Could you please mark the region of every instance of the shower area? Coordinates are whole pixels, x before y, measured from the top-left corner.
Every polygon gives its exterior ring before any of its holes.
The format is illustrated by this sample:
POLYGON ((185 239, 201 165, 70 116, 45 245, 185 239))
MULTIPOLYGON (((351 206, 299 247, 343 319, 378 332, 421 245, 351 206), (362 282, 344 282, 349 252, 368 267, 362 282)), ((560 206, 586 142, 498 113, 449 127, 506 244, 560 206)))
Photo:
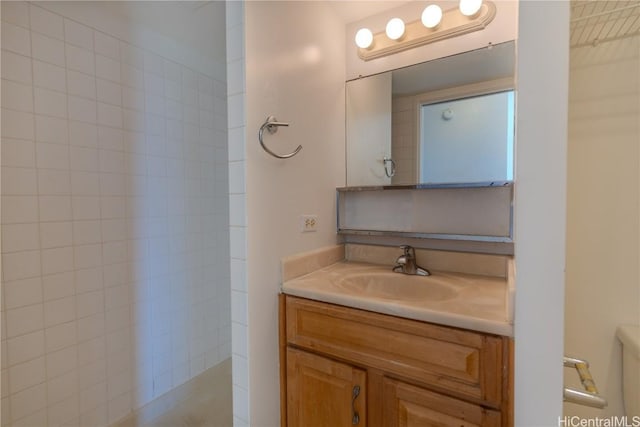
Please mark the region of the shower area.
MULTIPOLYGON (((565 354, 590 361, 591 372, 601 395, 609 402, 605 409, 598 409, 565 402, 564 415, 585 418, 624 416, 625 410, 623 396, 623 380, 632 381, 631 372, 622 370, 622 345, 615 335, 619 325, 640 325, 640 1, 572 1, 570 31, 569 126, 567 184, 567 236, 565 322, 565 354)), ((582 388, 575 372, 565 368, 565 385, 578 390, 582 388)), ((640 386, 640 378, 635 378, 636 386, 640 386)))
POLYGON ((1 223, 2 228, 1 363, 1 425, 7 427, 28 426, 231 426, 231 353, 225 3, 208 1, 162 2, 43 2, 1 1, 1 223))

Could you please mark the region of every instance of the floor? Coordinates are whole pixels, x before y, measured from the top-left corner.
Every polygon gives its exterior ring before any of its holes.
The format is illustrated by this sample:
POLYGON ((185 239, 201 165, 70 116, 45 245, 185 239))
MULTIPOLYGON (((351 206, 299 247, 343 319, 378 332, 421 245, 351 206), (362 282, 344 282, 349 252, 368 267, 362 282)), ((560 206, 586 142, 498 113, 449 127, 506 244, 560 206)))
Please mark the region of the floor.
POLYGON ((228 427, 232 427, 232 397, 231 358, 206 371, 195 378, 153 401, 112 427, 228 427))

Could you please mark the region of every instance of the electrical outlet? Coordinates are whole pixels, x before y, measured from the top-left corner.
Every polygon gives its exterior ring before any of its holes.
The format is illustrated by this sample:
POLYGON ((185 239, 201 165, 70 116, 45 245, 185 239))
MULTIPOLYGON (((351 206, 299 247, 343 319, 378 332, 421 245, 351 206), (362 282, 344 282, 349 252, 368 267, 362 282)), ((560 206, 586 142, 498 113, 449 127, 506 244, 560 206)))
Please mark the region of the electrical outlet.
POLYGON ((316 232, 318 224, 318 219, 317 215, 300 215, 300 222, 301 232, 316 232))

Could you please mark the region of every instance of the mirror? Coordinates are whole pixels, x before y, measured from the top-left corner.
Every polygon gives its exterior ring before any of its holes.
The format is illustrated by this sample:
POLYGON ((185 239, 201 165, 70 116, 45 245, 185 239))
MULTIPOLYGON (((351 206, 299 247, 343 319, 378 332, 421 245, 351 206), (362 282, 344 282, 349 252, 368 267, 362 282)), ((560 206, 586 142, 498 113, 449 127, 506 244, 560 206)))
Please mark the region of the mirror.
POLYGON ((375 75, 348 81, 346 85, 346 124, 347 186, 376 186, 434 184, 468 184, 484 182, 509 181, 513 180, 515 42, 508 42, 375 75))

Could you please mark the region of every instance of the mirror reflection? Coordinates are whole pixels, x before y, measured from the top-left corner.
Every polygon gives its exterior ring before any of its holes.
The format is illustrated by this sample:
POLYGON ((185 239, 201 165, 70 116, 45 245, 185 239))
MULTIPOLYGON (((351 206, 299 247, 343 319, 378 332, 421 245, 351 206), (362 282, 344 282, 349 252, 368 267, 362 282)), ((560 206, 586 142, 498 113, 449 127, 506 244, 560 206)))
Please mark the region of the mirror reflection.
POLYGON ((347 186, 439 184, 508 181, 513 179, 514 115, 514 81, 515 47, 513 42, 509 42, 347 82, 346 93, 347 131, 347 186))

